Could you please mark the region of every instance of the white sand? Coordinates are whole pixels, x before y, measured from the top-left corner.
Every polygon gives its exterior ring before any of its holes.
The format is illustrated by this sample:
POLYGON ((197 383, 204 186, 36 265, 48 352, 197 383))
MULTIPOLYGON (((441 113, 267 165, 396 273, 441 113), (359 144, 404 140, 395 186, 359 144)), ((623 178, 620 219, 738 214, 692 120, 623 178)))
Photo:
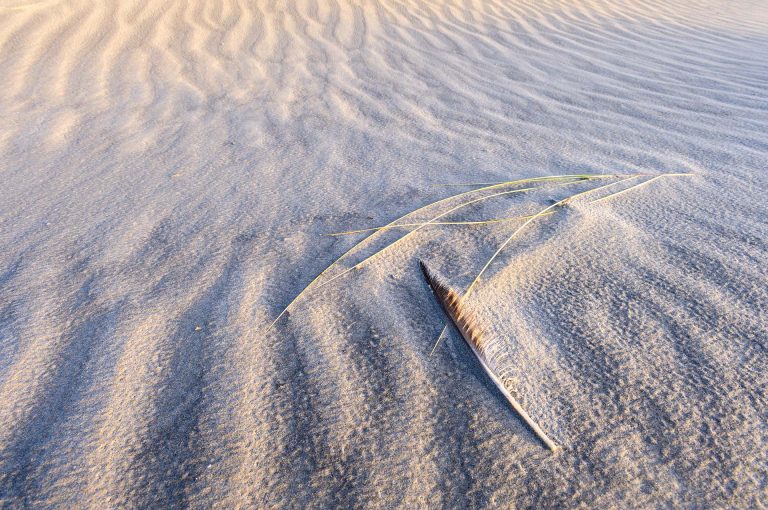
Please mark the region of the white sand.
MULTIPOLYGON (((768 3, 759 0, 621 1, 412 0, 170 1, 0 0, 0 507, 105 507, 412 508, 611 507, 754 508, 768 505, 768 284, 768 3), (271 319, 323 269, 362 237, 326 238, 322 233, 380 225, 459 189, 436 185, 571 173, 693 173, 691 178, 664 178, 601 204, 578 203, 534 225, 505 251, 473 295, 477 312, 493 334, 507 337, 519 399, 537 422, 564 448, 555 456, 541 446, 488 383, 454 331, 431 358, 428 353, 445 318, 418 271, 420 257, 461 290, 516 225, 424 228, 364 267, 302 298, 272 332, 264 333, 271 319)), ((562 188, 496 200, 449 217, 464 220, 529 213, 572 191, 562 188)), ((349 267, 394 235, 366 245, 337 270, 349 267)))

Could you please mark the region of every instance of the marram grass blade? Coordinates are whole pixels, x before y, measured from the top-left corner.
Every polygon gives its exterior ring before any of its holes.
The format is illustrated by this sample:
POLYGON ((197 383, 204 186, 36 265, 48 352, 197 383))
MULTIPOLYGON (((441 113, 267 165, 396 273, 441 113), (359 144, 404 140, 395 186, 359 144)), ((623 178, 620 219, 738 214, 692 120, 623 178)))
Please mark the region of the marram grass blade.
MULTIPOLYGON (((360 262, 323 282, 320 287, 327 285, 353 271, 358 269, 375 257, 387 250, 395 246, 423 228, 434 224, 439 219, 458 210, 478 202, 503 195, 534 190, 539 188, 523 188, 509 191, 500 192, 464 202, 432 218, 380 250, 372 254, 360 262)), ((560 184, 570 184, 595 178, 600 178, 617 177, 613 175, 599 175, 598 177, 568 176, 565 180, 562 176, 557 176, 550 178, 535 178, 520 180, 502 184, 516 184, 526 181, 556 181, 554 180, 564 181, 560 184)), ((493 185, 473 191, 479 191, 498 187, 498 185, 493 185)), ((398 224, 392 223, 386 226, 386 228, 396 227, 398 224)), ((463 193, 455 196, 461 196, 467 193, 463 193)))
POLYGON ((605 200, 618 196, 642 186, 649 184, 663 177, 672 177, 691 176, 694 174, 686 173, 672 173, 668 174, 663 174, 657 175, 643 182, 634 185, 617 192, 608 195, 595 200, 590 203, 598 203, 605 200))
MULTIPOLYGON (((565 204, 580 196, 614 186, 623 182, 640 177, 651 177, 650 175, 644 174, 636 174, 634 175, 629 175, 619 181, 578 193, 556 203, 544 209, 518 228, 501 246, 488 261, 480 272, 472 282, 465 293, 463 299, 467 298, 482 275, 488 267, 510 241, 523 229, 536 218, 544 215, 544 213, 551 214, 546 211, 565 204)), ((589 203, 597 203, 610 198, 615 197, 629 191, 650 183, 662 177, 691 176, 694 174, 686 173, 671 173, 652 176, 652 178, 614 193, 604 196, 589 203)), ((447 326, 445 326, 439 335, 430 353, 431 356, 439 345, 447 331, 447 326)))
MULTIPOLYGON (((585 180, 612 177, 604 174, 580 174, 576 175, 567 175, 526 178, 490 184, 490 185, 456 194, 424 205, 390 222, 387 226, 393 226, 405 218, 431 207, 465 196, 486 190, 494 189, 502 187, 520 185, 528 183, 545 181, 550 182, 576 180, 585 180)), ((324 276, 341 261, 373 238, 378 232, 373 232, 346 251, 321 272, 295 296, 275 318, 265 330, 264 334, 268 333, 299 299, 305 294, 324 276)), ((334 280, 342 274, 332 278, 334 280)))
POLYGON ((487 356, 490 345, 486 338, 482 334, 470 315, 464 308, 462 298, 454 291, 435 278, 423 262, 419 263, 428 283, 445 311, 461 334, 464 340, 479 362, 486 374, 518 414, 544 444, 553 452, 558 450, 558 446, 552 441, 536 422, 532 419, 506 387, 495 369, 494 364, 487 356))
POLYGON ((535 188, 524 188, 499 192, 464 202, 446 211, 441 213, 407 233, 387 246, 367 257, 353 266, 332 277, 321 284, 320 287, 327 285, 349 273, 358 269, 375 257, 387 250, 397 245, 426 226, 432 225, 436 221, 441 218, 460 209, 467 207, 476 203, 500 196, 530 191, 535 188))
POLYGON ((406 228, 426 226, 478 226, 505 222, 520 221, 528 219, 533 215, 527 215, 523 216, 518 216, 485 220, 471 221, 435 222, 408 223, 375 227, 364 229, 325 234, 325 235, 334 237, 338 236, 349 235, 366 232, 400 228, 406 228))
MULTIPOLYGON (((390 222, 386 227, 393 227, 405 218, 429 208, 461 197, 487 190, 530 183, 547 182, 574 181, 617 177, 616 175, 596 174, 569 174, 571 175, 549 176, 526 178, 489 184, 479 188, 459 193, 424 205, 390 222)), ((332 269, 341 261, 364 245, 380 232, 377 230, 354 245, 335 260, 320 273, 295 296, 275 318, 263 333, 268 333, 299 299, 313 287, 332 269)), ((342 276, 350 271, 359 267, 358 263, 354 268, 346 270, 326 281, 323 285, 342 276)), ((393 243, 398 243, 402 238, 393 243)), ((381 250, 371 256, 378 254, 381 250)))
MULTIPOLYGON (((637 176, 630 176, 619 181, 588 190, 577 193, 559 201, 543 209, 533 216, 522 225, 515 230, 499 247, 486 263, 466 290, 463 299, 467 299, 482 276, 488 268, 510 242, 523 230, 530 224, 550 211, 567 203, 580 196, 613 186, 622 182, 635 178, 637 176)), ((439 345, 447 330, 447 326, 443 328, 430 353, 431 356, 439 345)))
MULTIPOLYGON (((599 178, 607 178, 614 177, 617 175, 607 174, 563 174, 565 175, 547 176, 528 178, 524 180, 527 183, 533 182, 556 181, 564 178, 584 180, 599 178)), ((435 184, 432 186, 449 187, 461 187, 480 186, 503 185, 513 181, 499 181, 497 182, 485 182, 463 183, 441 183, 435 184)))
POLYGON ((580 196, 607 188, 634 178, 635 177, 629 177, 619 181, 588 190, 577 193, 559 201, 543 209, 538 213, 534 215, 516 230, 504 241, 493 255, 487 262, 469 286, 463 297, 465 300, 469 297, 472 291, 484 273, 501 252, 520 232, 537 219, 545 215, 550 211, 556 208, 564 205, 580 196))

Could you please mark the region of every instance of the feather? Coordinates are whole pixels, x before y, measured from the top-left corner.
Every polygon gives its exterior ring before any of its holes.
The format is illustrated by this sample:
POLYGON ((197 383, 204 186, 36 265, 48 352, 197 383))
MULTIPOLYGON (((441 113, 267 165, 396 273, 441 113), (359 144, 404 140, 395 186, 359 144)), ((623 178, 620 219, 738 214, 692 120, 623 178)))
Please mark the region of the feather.
POLYGON ((420 261, 421 268, 428 283, 447 314, 456 326, 465 342, 476 357, 487 375, 523 420, 550 450, 555 451, 559 448, 533 420, 522 407, 506 386, 503 379, 498 375, 503 367, 500 366, 500 361, 506 359, 506 351, 500 347, 499 342, 488 338, 482 332, 469 311, 463 305, 461 297, 452 289, 441 282, 434 276, 424 263, 420 261))

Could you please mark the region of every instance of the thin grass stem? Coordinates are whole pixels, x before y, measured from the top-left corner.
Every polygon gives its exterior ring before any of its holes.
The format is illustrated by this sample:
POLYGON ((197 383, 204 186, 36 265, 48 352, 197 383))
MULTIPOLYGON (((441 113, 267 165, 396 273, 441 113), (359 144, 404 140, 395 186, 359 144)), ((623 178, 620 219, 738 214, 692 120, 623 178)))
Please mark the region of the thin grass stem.
MULTIPOLYGON (((462 297, 463 302, 469 297, 482 276, 488 268, 508 244, 523 230, 529 225, 549 211, 566 204, 580 196, 613 186, 622 182, 635 178, 637 176, 631 176, 616 182, 612 183, 589 190, 577 193, 561 200, 543 209, 538 213, 534 215, 512 233, 500 246, 490 258, 470 284, 462 297)), ((447 324, 441 332, 430 353, 430 357, 433 354, 439 345, 447 329, 447 324)))
POLYGON ((352 271, 357 270, 374 257, 395 246, 423 228, 434 223, 434 221, 460 209, 479 202, 500 196, 529 191, 535 188, 521 188, 523 189, 512 190, 500 192, 464 202, 434 217, 383 248, 367 257, 353 266, 334 276, 320 285, 319 288, 329 284, 352 271))
MULTIPOLYGON (((294 304, 329 271, 339 263, 343 259, 360 247, 379 232, 375 232, 360 241, 346 251, 329 265, 298 293, 275 318, 266 329, 264 333, 265 334, 272 330, 277 323, 294 304)), ((544 177, 534 177, 521 179, 498 183, 450 196, 430 203, 416 209, 392 221, 388 226, 394 225, 398 222, 407 217, 433 206, 468 195, 482 191, 507 186, 519 185, 531 182, 538 182, 544 180, 544 177)), ((545 179, 553 181, 574 179, 569 175, 561 176, 549 176, 545 179)), ((605 176, 599 174, 595 174, 589 177, 589 174, 581 174, 589 178, 600 178, 605 176)))
MULTIPOLYGON (((582 179, 611 178, 616 176, 612 174, 566 174, 558 176, 548 176, 536 177, 527 179, 527 182, 538 182, 563 179, 563 178, 582 179)), ((484 186, 504 184, 509 181, 499 181, 497 182, 463 183, 441 183, 433 184, 433 186, 444 187, 454 187, 477 186, 484 186)))
POLYGON ((532 215, 526 215, 520 216, 473 221, 438 222, 433 222, 409 223, 386 226, 374 227, 366 229, 356 230, 326 234, 323 234, 327 236, 341 236, 373 231, 400 228, 405 228, 425 226, 471 226, 484 225, 505 222, 526 220, 532 215))
POLYGON ((686 173, 672 173, 668 174, 661 174, 653 177, 643 182, 629 187, 615 193, 613 193, 595 200, 590 203, 598 203, 605 200, 618 196, 642 186, 649 184, 654 181, 663 177, 680 176, 691 176, 694 174, 686 173))
MULTIPOLYGON (((524 189, 515 190, 493 194, 463 203, 449 210, 434 217, 426 222, 421 224, 416 228, 395 241, 369 256, 352 267, 345 270, 326 281, 321 284, 318 288, 322 287, 331 283, 337 279, 353 271, 358 269, 375 257, 387 250, 395 246, 399 243, 426 226, 433 225, 436 220, 462 208, 483 200, 506 194, 532 190, 537 188, 522 188, 524 189)), ((580 177, 572 180, 561 183, 563 184, 569 184, 583 180, 586 180, 580 177)), ((491 185, 488 189, 495 187, 491 185)), ((390 225, 394 227, 398 225, 390 225)))

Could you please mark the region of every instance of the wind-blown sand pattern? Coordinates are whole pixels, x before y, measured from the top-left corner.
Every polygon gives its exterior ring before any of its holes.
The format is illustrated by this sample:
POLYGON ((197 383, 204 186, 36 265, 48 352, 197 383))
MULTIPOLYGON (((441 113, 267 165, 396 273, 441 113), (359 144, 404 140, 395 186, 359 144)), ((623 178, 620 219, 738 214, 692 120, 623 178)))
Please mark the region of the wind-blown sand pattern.
MULTIPOLYGON (((160 1, 0 0, 0 507, 511 508, 617 507, 759 508, 768 502, 768 318, 768 5, 759 1, 525 1, 469 0, 160 1), (458 290, 466 286, 519 223, 424 228, 360 268, 307 294, 267 333, 269 324, 323 269, 368 234, 333 237, 322 234, 384 225, 414 209, 457 192, 438 185, 579 173, 692 173, 686 179, 662 179, 602 203, 577 203, 532 225, 502 252, 472 294, 473 306, 496 338, 504 338, 520 372, 510 375, 522 405, 563 449, 555 456, 544 450, 490 386, 454 332, 429 356, 444 319, 420 274, 417 259, 425 259, 458 290)), ((581 188, 577 185, 502 196, 443 218, 454 222, 529 215, 581 188)), ((361 247, 328 276, 346 269, 405 233, 392 229, 361 247)), ((425 222, 442 211, 430 208, 409 223, 425 222)))

